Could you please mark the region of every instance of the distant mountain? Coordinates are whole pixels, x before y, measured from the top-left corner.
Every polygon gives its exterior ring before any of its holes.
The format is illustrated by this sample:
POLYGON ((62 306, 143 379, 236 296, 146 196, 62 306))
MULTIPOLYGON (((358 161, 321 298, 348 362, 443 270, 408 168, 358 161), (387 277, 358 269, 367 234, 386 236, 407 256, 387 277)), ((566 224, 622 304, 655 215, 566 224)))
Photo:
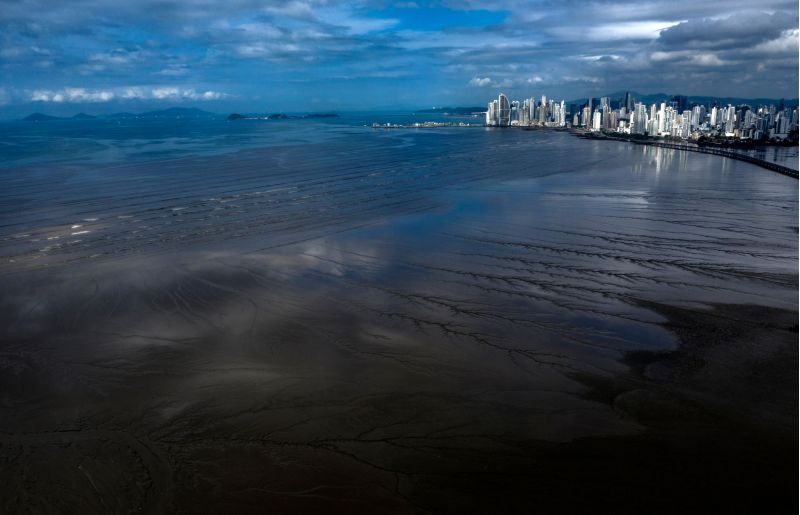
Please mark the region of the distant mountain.
POLYGON ((120 112, 112 114, 104 116, 107 118, 116 119, 122 119, 135 118, 139 115, 133 114, 135 113, 124 112, 120 112))
MULTIPOLYGON (((195 108, 189 108, 174 107, 166 109, 150 111, 138 114, 127 112, 120 112, 102 116, 102 118, 109 119, 157 118, 208 118, 216 116, 214 113, 195 108)), ((99 117, 81 112, 69 118, 58 117, 47 115, 37 112, 22 119, 25 121, 37 121, 60 120, 84 120, 95 119, 99 117)))
POLYGON ((271 120, 276 119, 286 119, 290 118, 290 117, 282 113, 276 113, 268 116, 267 118, 271 120))
POLYGON ((721 97, 703 96, 688 96, 689 103, 706 104, 710 104, 715 101, 716 101, 718 105, 725 105, 729 104, 734 105, 738 105, 747 104, 752 106, 761 105, 773 105, 778 106, 782 99, 785 106, 798 106, 798 98, 790 99, 758 98, 721 97))
POLYGON ((247 118, 247 116, 241 114, 235 113, 231 113, 226 119, 229 121, 238 120, 247 118))
POLYGON ((30 115, 22 119, 24 121, 32 121, 36 122, 43 121, 58 120, 63 118, 43 114, 38 112, 30 115))
POLYGON ((415 113, 435 114, 452 115, 466 115, 481 114, 486 112, 486 107, 434 107, 432 108, 416 110, 415 113))
MULTIPOLYGON (((768 98, 749 98, 733 97, 711 96, 697 96, 687 95, 689 105, 694 104, 710 105, 715 102, 719 105, 738 105, 747 104, 752 106, 759 105, 778 105, 782 99, 768 98)), ((649 105, 655 103, 667 101, 680 94, 670 94, 661 92, 657 93, 646 94, 630 91, 630 93, 636 102, 642 102, 649 105)), ((617 101, 625 97, 626 91, 618 91, 613 93, 594 97, 599 98, 602 96, 607 96, 613 101, 617 101)), ((798 98, 793 99, 784 99, 784 105, 789 106, 794 106, 798 105, 798 98)), ((587 102, 588 98, 581 98, 569 101, 568 104, 582 104, 587 102)))
POLYGON ((215 116, 215 114, 210 112, 195 108, 187 108, 174 107, 166 109, 151 111, 139 114, 138 116, 142 118, 206 118, 215 116))

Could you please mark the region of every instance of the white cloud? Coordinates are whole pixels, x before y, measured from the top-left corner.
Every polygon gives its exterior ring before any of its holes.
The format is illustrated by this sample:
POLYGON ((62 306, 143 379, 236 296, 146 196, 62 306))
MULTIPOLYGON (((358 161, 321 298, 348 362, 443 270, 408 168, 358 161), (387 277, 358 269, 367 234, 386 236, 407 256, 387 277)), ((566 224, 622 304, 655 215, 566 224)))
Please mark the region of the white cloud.
POLYGON ((108 90, 88 90, 84 88, 66 88, 58 91, 44 90, 37 90, 32 93, 30 99, 35 102, 49 102, 60 103, 64 102, 77 103, 98 103, 107 102, 113 100, 116 96, 115 92, 108 90))
POLYGON ((604 41, 639 40, 646 39, 656 39, 660 36, 660 32, 673 26, 678 25, 682 21, 638 21, 632 22, 607 24, 590 27, 585 33, 586 40, 599 42, 604 41))
POLYGON ((186 89, 175 87, 160 87, 152 89, 149 98, 160 100, 201 100, 205 101, 212 100, 216 100, 226 97, 224 93, 212 91, 199 92, 192 88, 186 89))
POLYGON ((59 90, 36 90, 30 93, 29 99, 33 102, 76 103, 105 103, 116 99, 121 100, 169 100, 180 101, 184 100, 205 101, 218 100, 230 96, 224 93, 210 90, 204 91, 198 91, 193 88, 182 88, 170 86, 152 87, 145 87, 133 86, 108 90, 90 90, 83 88, 66 88, 59 90))
POLYGON ((49 92, 39 90, 35 90, 31 95, 30 100, 34 102, 40 101, 49 102, 51 96, 49 92))
POLYGON ((796 54, 798 47, 798 36, 800 33, 799 29, 790 29, 782 32, 781 36, 779 38, 761 43, 752 48, 751 51, 758 53, 773 54, 796 54))
POLYGON ((709 53, 698 53, 691 56, 690 59, 692 63, 697 65, 709 67, 718 66, 722 66, 728 63, 720 59, 717 55, 709 53))
POLYGON ((283 32, 279 29, 272 25, 267 23, 246 23, 237 26, 236 28, 242 32, 248 37, 255 39, 277 39, 283 36, 283 32))
POLYGON ((292 1, 282 6, 272 6, 265 9, 266 12, 279 16, 302 20, 314 20, 314 10, 308 3, 297 1, 292 1))
POLYGON ((650 57, 652 61, 659 62, 677 62, 694 64, 705 67, 723 66, 729 63, 722 60, 715 54, 707 52, 698 52, 690 50, 682 50, 678 51, 657 51, 652 53, 650 57))
POLYGON ((164 76, 169 77, 180 77, 184 76, 188 74, 189 70, 188 66, 184 64, 170 64, 165 68, 156 73, 156 75, 164 76))
POLYGON ((469 85, 481 87, 489 86, 492 85, 492 80, 488 77, 482 78, 478 77, 474 77, 469 81, 469 85))

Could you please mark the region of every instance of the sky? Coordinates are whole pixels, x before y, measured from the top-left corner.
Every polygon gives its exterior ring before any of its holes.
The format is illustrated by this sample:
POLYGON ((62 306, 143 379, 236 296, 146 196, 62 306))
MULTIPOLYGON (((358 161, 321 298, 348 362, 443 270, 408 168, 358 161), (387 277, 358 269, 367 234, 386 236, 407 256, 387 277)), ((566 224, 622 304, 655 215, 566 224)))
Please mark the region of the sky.
POLYGON ((388 109, 462 105, 482 105, 502 91, 514 99, 542 95, 567 100, 631 90, 636 92, 747 97, 798 97, 798 5, 796 0, 727 0, 719 3, 700 0, 511 0, 375 1, 294 0, 284 1, 223 0, 0 0, 0 116, 36 111, 58 114, 145 110, 179 105, 199 107, 212 111, 287 112, 388 109))

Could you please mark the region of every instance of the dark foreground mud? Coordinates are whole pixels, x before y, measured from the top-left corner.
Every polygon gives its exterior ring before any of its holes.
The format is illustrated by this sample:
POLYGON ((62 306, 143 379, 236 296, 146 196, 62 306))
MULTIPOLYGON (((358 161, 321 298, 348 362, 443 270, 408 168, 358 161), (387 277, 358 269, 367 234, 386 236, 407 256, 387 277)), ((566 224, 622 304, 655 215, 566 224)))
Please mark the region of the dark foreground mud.
MULTIPOLYGON (((171 427, 132 401, 107 407, 129 421, 115 429, 92 428, 92 422, 71 421, 72 427, 52 423, 47 430, 0 434, 2 467, 0 489, 3 513, 107 513, 111 512, 256 513, 328 513, 527 513, 533 507, 561 512, 666 512, 720 509, 747 513, 791 502, 797 494, 797 396, 797 313, 754 306, 717 306, 707 311, 649 305, 669 318, 666 325, 682 338, 676 351, 628 353, 629 371, 607 378, 584 375, 578 379, 593 387, 583 395, 644 428, 631 435, 583 437, 561 443, 528 437, 501 425, 472 429, 447 422, 448 413, 474 409, 478 417, 493 412, 471 405, 457 390, 447 394, 341 398, 262 406, 221 419, 210 415, 210 405, 171 427), (345 409, 342 419, 332 415, 345 409)), ((494 414, 516 419, 526 410, 521 405, 493 409, 494 414)), ((231 393, 223 384, 214 396, 221 405, 231 393)), ((235 394, 254 400, 260 394, 250 391, 235 394)))

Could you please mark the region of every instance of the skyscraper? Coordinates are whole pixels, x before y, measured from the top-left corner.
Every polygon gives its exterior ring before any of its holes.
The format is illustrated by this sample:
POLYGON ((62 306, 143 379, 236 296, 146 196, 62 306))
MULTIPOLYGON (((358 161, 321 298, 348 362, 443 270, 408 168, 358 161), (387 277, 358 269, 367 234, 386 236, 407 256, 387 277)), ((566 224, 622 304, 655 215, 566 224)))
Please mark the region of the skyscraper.
POLYGON ((672 97, 672 101, 676 103, 674 107, 678 112, 682 113, 688 109, 688 97, 681 95, 676 95, 672 97))
POLYGON ((626 91, 624 99, 623 104, 626 108, 628 112, 632 112, 634 109, 634 99, 630 92, 626 91))
POLYGON ((509 101, 506 95, 500 92, 498 99, 498 126, 510 126, 510 106, 509 101))
POLYGON ((632 123, 631 132, 637 134, 644 135, 647 131, 647 109, 645 103, 636 103, 634 106, 633 115, 631 119, 632 123))
POLYGON ((486 114, 485 122, 487 126, 493 126, 497 125, 497 101, 493 100, 488 103, 486 114))
POLYGON ((735 127, 735 121, 736 119, 735 114, 735 110, 733 106, 729 105, 726 112, 725 121, 725 131, 726 135, 733 135, 735 127))

